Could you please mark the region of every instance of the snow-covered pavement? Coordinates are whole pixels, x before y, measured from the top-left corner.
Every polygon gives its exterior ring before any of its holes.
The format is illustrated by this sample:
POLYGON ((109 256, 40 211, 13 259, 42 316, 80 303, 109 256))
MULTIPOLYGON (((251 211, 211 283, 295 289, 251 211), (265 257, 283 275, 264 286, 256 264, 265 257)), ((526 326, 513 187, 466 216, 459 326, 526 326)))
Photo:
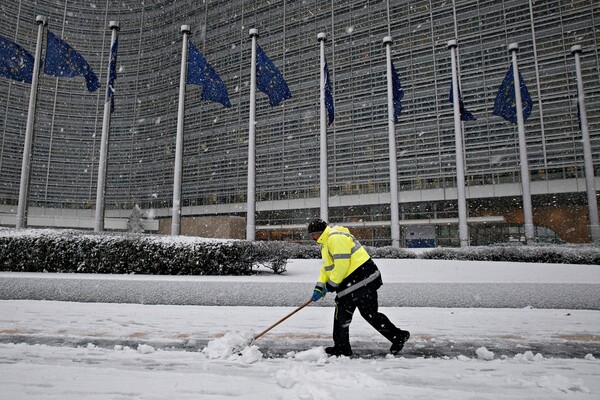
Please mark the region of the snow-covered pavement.
MULTIPOLYGON (((327 358, 322 350, 330 341, 333 312, 330 295, 326 302, 306 307, 241 352, 218 353, 213 350, 234 334, 251 335, 261 331, 295 308, 281 305, 282 300, 294 301, 296 290, 290 290, 290 298, 278 290, 269 291, 270 283, 284 284, 285 280, 307 286, 302 302, 310 295, 315 270, 311 260, 305 265, 298 265, 282 276, 264 275, 249 277, 194 277, 200 287, 205 279, 218 283, 223 290, 236 281, 244 294, 238 300, 254 295, 273 306, 243 305, 225 306, 119 303, 50 301, 18 299, 0 301, 0 399, 58 399, 62 400, 99 399, 301 399, 485 399, 600 399, 600 311, 596 309, 506 308, 458 308, 386 306, 381 310, 399 326, 412 332, 412 337, 399 357, 385 356, 390 345, 357 314, 351 326, 352 345, 359 358, 327 358)), ((561 288, 573 284, 586 284, 598 287, 598 269, 548 265, 536 266, 504 263, 501 269, 484 263, 468 264, 463 268, 439 262, 419 269, 391 270, 389 266, 382 266, 384 288, 400 280, 416 283, 464 282, 481 291, 481 284, 532 284, 529 289, 552 283, 559 298, 561 288)), ((80 279, 75 275, 39 274, 38 281, 80 279)), ((140 281, 159 281, 178 282, 179 277, 141 277, 140 281)), ((460 295, 476 298, 477 292, 465 291, 460 295)), ((144 298, 151 299, 154 291, 148 290, 144 298)), ((17 274, 0 274, 0 279, 17 274)))
MULTIPOLYGON (((600 309, 600 267, 593 265, 576 265, 407 259, 403 260, 376 260, 382 272, 384 286, 378 291, 381 306, 484 308, 520 308, 529 306, 539 308, 600 309)), ((311 292, 319 273, 320 260, 290 260, 285 274, 275 275, 269 269, 252 276, 173 276, 31 273, 0 272, 0 299, 29 299, 83 302, 113 302, 126 303, 237 306, 291 306, 302 304, 311 292)), ((329 297, 322 305, 333 306, 329 297)))
POLYGON ((211 358, 201 351, 208 341, 219 342, 223 335, 235 332, 259 332, 292 310, 286 307, 222 307, 89 303, 13 300, 0 302, 0 398, 5 399, 225 399, 230 398, 259 399, 469 399, 596 399, 600 394, 600 311, 582 310, 393 308, 381 309, 395 322, 413 333, 401 357, 382 356, 390 345, 357 315, 351 327, 354 350, 365 356, 376 352, 377 358, 326 358, 321 347, 329 344, 332 309, 328 307, 307 307, 258 340, 247 358, 236 355, 211 358), (554 349, 567 345, 588 349, 575 355, 549 355, 554 349), (270 347, 284 350, 275 358, 269 358, 270 347))

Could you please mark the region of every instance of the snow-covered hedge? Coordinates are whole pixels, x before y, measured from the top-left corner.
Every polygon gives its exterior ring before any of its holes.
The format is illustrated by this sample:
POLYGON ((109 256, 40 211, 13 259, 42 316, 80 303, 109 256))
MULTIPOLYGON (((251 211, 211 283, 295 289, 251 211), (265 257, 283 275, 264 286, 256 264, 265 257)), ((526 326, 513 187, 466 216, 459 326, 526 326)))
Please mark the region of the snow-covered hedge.
MULTIPOLYGON (((0 271, 109 273, 117 274, 194 275, 240 275, 251 274, 256 267, 266 267, 277 273, 285 272, 287 259, 320 258, 320 246, 277 241, 258 242, 150 235, 138 234, 100 234, 71 230, 21 230, 0 228, 0 271)), ((366 246, 372 258, 402 259, 411 258, 458 260, 549 263, 588 264, 600 265, 600 246, 586 245, 538 245, 534 246, 502 246, 432 249, 418 254, 409 250, 386 247, 377 248, 366 246)))
POLYGON ((542 263, 587 264, 600 265, 600 246, 590 245, 546 245, 541 244, 529 246, 487 246, 460 248, 453 248, 435 249, 422 253, 421 258, 426 259, 460 260, 477 261, 496 261, 519 262, 542 263))
POLYGON ((184 237, 155 236, 136 234, 93 234, 67 230, 26 230, 0 229, 0 269, 5 271, 107 273, 121 274, 192 275, 243 275, 252 273, 254 267, 263 266, 271 269, 276 273, 284 272, 287 258, 298 256, 301 252, 298 246, 284 246, 277 242, 254 242, 230 240, 212 240, 184 237))
POLYGON ((364 246, 372 258, 383 259, 404 259, 417 258, 417 255, 413 252, 405 249, 399 248, 395 248, 390 246, 380 247, 364 246))

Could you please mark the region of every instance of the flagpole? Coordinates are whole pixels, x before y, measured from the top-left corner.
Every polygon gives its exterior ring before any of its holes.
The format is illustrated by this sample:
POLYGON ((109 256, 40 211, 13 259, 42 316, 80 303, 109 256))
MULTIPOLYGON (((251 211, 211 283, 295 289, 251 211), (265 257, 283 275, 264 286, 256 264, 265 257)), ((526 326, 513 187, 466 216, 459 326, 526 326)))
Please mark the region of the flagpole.
POLYGON ((600 243, 600 230, 598 210, 598 204, 596 194, 593 160, 588 127, 587 114, 581 69, 580 56, 583 48, 579 45, 575 45, 570 48, 575 61, 578 94, 579 114, 584 157, 584 163, 589 213, 591 241, 595 243, 600 243))
POLYGON ((528 165, 527 150, 527 145, 525 137, 523 111, 521 95, 520 82, 517 59, 518 43, 511 43, 508 47, 509 54, 511 52, 513 71, 513 80, 515 92, 516 110, 518 128, 519 150, 521 169, 521 178, 523 202, 525 236, 526 244, 532 244, 534 240, 534 230, 530 186, 530 174, 528 165))
POLYGON ((20 185, 17 214, 16 219, 16 228, 19 229, 26 227, 27 213, 27 205, 29 186, 31 161, 36 107, 37 103, 37 94, 39 75, 44 28, 47 24, 47 17, 39 15, 35 18, 38 25, 38 31, 37 40, 31 86, 28 113, 25 136, 20 185))
POLYGON ((328 188, 328 176, 327 153, 327 127, 325 97, 326 76, 325 75, 325 51, 326 33, 321 32, 316 36, 320 44, 320 218, 325 221, 328 221, 328 205, 329 201, 328 188))
MULTIPOLYGON (((94 232, 102 232, 104 228, 105 202, 106 176, 108 153, 108 146, 110 131, 111 107, 111 99, 106 95, 104 106, 104 111, 102 132, 99 162, 97 187, 96 202, 95 225, 94 232)), ((117 39, 117 33, 120 28, 118 21, 109 21, 109 27, 112 31, 109 62, 107 80, 107 85, 106 90, 113 90, 110 86, 112 57, 112 48, 117 39)))
POLYGON ((172 216, 171 235, 180 235, 181 203, 183 158, 184 126, 185 100, 185 93, 187 73, 188 43, 188 35, 191 33, 189 25, 181 25, 181 32, 183 36, 182 45, 182 53, 180 81, 177 129, 174 174, 173 202, 172 211, 172 216))
POLYGON ((255 241, 255 212, 256 208, 255 201, 255 123, 256 106, 255 104, 256 94, 256 43, 258 35, 258 29, 253 28, 249 30, 249 35, 252 40, 251 67, 250 96, 249 125, 248 154, 248 177, 247 200, 247 216, 246 239, 250 241, 255 241))
POLYGON ((397 168, 397 164, 395 118, 393 95, 392 67, 391 52, 392 37, 387 36, 382 40, 386 49, 387 90, 388 104, 388 125, 389 151, 390 197, 390 216, 392 247, 399 248, 400 244, 399 215, 398 185, 397 168))
POLYGON ((458 82, 457 53, 457 40, 450 40, 447 45, 451 53, 452 81, 455 136, 456 181, 457 196, 458 202, 458 220, 460 247, 467 247, 469 244, 469 237, 467 221, 467 213, 465 187, 464 170, 463 139, 462 127, 459 101, 460 97, 460 87, 458 82))

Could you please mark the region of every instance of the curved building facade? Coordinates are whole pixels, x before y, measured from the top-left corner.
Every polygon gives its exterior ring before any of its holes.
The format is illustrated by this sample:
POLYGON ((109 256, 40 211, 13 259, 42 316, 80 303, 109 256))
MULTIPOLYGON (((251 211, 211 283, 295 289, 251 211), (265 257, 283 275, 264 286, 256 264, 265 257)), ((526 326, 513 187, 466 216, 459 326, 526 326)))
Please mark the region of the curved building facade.
MULTIPOLYGON (((319 31, 328 35, 325 51, 332 79, 336 116, 328 131, 329 222, 351 225, 367 244, 390 244, 390 198, 386 69, 384 36, 393 36, 392 58, 406 96, 396 130, 400 221, 405 246, 414 240, 441 245, 458 244, 454 126, 452 105, 448 100, 451 78, 449 39, 458 40, 461 88, 464 104, 478 119, 463 123, 466 192, 472 245, 520 239, 523 221, 517 127, 492 113, 495 96, 511 61, 506 45, 519 42, 519 67, 533 100, 533 111, 525 125, 536 236, 570 242, 590 241, 581 129, 578 123, 577 88, 571 45, 582 45, 581 63, 595 175, 600 175, 600 4, 593 1, 458 0, 454 1, 308 0, 304 1, 214 0, 77 1, 63 0, 15 0, 1 4, 0 34, 34 53, 37 32, 36 15, 48 16, 48 29, 64 39, 86 58, 103 84, 100 90, 88 94, 82 77, 67 79, 40 75, 28 206, 48 212, 94 210, 103 109, 111 36, 109 20, 120 21, 115 109, 111 119, 106 195, 107 215, 127 215, 136 204, 157 218, 168 218, 171 214, 182 38, 179 27, 190 24, 190 37, 227 85, 232 108, 200 100, 200 87, 187 85, 182 193, 183 217, 246 215, 251 40, 248 33, 251 28, 259 29, 259 44, 284 75, 294 97, 273 108, 261 92, 256 93, 256 162, 257 238, 304 240, 305 222, 319 213, 319 31)), ((16 212, 30 85, 1 78, 0 83, 0 200, 4 215, 16 212)))

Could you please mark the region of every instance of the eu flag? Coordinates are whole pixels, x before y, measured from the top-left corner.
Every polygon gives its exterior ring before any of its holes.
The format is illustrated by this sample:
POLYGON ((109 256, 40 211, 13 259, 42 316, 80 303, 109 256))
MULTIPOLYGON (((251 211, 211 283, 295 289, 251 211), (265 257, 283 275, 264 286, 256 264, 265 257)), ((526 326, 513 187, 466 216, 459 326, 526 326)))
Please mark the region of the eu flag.
MULTIPOLYGON (((495 101, 493 113, 495 115, 500 116, 509 121, 516 124, 517 122, 516 98, 514 86, 514 76, 512 64, 511 64, 503 81, 499 88, 495 101)), ((533 106, 533 102, 521 74, 519 72, 519 81, 523 111, 523 115, 525 122, 531 113, 533 106)))
MULTIPOLYGON (((460 119, 463 121, 471 121, 476 120, 476 117, 470 112, 465 108, 460 89, 459 87, 458 93, 459 101, 460 119)), ((454 102, 453 95, 453 86, 451 81, 450 87, 449 98, 449 102, 452 103, 454 102)))
POLYGON ((394 116, 394 122, 398 122, 399 115, 401 114, 402 108, 401 100, 402 100, 404 96, 404 92, 401 86, 401 84, 393 63, 391 64, 392 78, 392 92, 393 96, 394 116))
POLYGON ((108 85, 106 89, 106 95, 105 102, 111 101, 111 107, 110 109, 111 113, 114 112, 114 102, 115 82, 117 78, 117 63, 118 41, 118 36, 115 41, 111 46, 110 59, 109 70, 108 85))
POLYGON ((88 63, 81 54, 65 42, 59 38, 50 31, 47 31, 47 42, 44 66, 44 73, 48 75, 59 77, 71 77, 83 75, 86 81, 88 91, 93 92, 97 90, 100 86, 98 79, 88 63))
POLYGON ((227 88, 224 83, 216 72, 193 43, 189 40, 189 51, 187 69, 187 77, 186 82, 192 84, 200 85, 202 88, 201 99, 220 103, 226 107, 232 107, 228 95, 227 88))
POLYGON ((0 75, 10 79, 27 83, 31 83, 32 81, 34 65, 34 57, 29 52, 19 45, 1 36, 0 37, 0 75))
POLYGON ((331 86, 330 75, 327 63, 326 61, 324 65, 325 85, 325 105, 327 110, 328 116, 329 125, 333 123, 335 115, 334 108, 334 102, 332 94, 332 90, 331 86))
POLYGON ((292 97, 288 86, 280 72, 272 62, 266 55, 262 49, 257 44, 257 88, 266 94, 269 98, 271 106, 276 106, 282 101, 292 97))

